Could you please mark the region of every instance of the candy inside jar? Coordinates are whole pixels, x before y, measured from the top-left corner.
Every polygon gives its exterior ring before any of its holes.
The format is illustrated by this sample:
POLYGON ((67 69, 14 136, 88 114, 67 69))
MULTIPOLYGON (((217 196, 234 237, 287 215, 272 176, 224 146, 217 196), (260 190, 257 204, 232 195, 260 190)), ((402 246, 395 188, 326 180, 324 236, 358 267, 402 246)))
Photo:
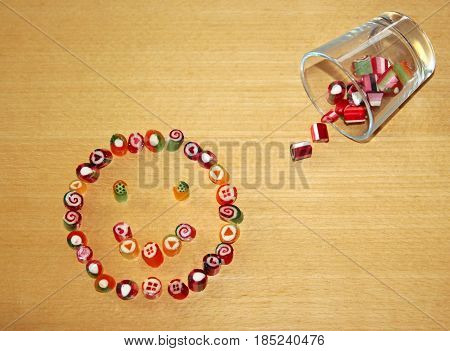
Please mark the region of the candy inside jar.
POLYGON ((312 51, 305 54, 301 62, 301 76, 304 87, 313 104, 322 116, 316 120, 331 124, 342 134, 356 141, 364 141, 370 138, 373 134, 424 81, 430 77, 435 68, 435 55, 431 44, 427 36, 413 20, 406 16, 396 12, 387 12, 312 51))

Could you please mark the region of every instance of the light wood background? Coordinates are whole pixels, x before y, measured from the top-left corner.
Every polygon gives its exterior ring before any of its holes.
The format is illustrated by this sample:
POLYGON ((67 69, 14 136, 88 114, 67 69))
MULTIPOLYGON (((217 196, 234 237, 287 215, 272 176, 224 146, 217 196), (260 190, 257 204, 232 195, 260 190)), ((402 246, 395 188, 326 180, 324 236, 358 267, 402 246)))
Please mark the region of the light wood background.
MULTIPOLYGON (((0 54, 1 178, 1 256, 0 325, 7 329, 35 329, 256 330, 316 329, 361 330, 449 329, 450 321, 450 199, 449 8, 443 0, 417 1, 280 1, 49 1, 1 0, 0 5, 0 54), (113 294, 98 294, 68 245, 61 219, 64 212, 62 197, 78 163, 85 162, 92 148, 107 147, 111 134, 158 129, 167 135, 171 126, 183 129, 188 139, 209 145, 229 171, 240 192, 238 203, 246 215, 234 262, 210 281, 206 290, 178 304, 165 292, 158 301, 147 301, 141 295, 135 301, 121 301, 113 294), (289 142, 308 139, 310 123, 319 116, 309 105, 299 79, 298 60, 307 51, 389 9, 406 13, 418 21, 434 43, 438 65, 435 74, 370 143, 356 144, 332 131, 330 144, 315 146, 312 159, 293 166, 288 155, 289 142)), ((128 157, 112 162, 86 196, 84 228, 97 257, 102 257, 106 270, 119 280, 127 278, 141 282, 147 275, 156 275, 166 283, 175 276, 185 277, 217 243, 219 226, 213 188, 207 185, 206 175, 178 154, 153 160, 148 152, 144 158, 128 157), (124 261, 117 252, 111 230, 114 222, 128 220, 140 242, 159 240, 181 221, 188 221, 198 228, 198 238, 156 272, 141 262, 124 261), (171 180, 179 176, 191 182, 193 193, 188 203, 177 204, 170 193, 171 180), (112 200, 111 184, 121 178, 130 183, 130 201, 123 205, 112 200), (152 174, 161 181, 151 187, 152 174), (174 162, 181 168, 173 172, 174 162)))

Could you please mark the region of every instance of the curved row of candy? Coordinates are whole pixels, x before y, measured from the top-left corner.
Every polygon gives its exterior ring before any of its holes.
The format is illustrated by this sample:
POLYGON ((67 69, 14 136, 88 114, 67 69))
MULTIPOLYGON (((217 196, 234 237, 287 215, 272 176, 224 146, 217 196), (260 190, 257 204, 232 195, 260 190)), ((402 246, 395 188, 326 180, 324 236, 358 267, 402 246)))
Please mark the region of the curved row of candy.
MULTIPOLYGON (((76 250, 77 261, 85 264, 88 275, 95 279, 95 289, 100 292, 107 292, 115 288, 119 299, 130 300, 137 296, 139 289, 137 283, 131 280, 123 280, 117 283, 113 277, 105 273, 101 262, 93 258, 93 251, 87 244, 87 236, 80 230, 82 219, 81 210, 84 203, 84 195, 87 190, 87 183, 95 183, 100 175, 100 170, 112 162, 113 156, 124 156, 127 152, 136 153, 146 148, 153 152, 160 152, 166 147, 168 151, 177 151, 183 143, 185 137, 180 130, 171 130, 168 143, 159 131, 149 130, 144 137, 139 133, 131 133, 128 140, 121 134, 114 134, 109 142, 111 150, 97 149, 92 152, 89 158, 89 163, 81 163, 76 170, 78 179, 69 184, 69 190, 64 196, 63 201, 67 211, 63 219, 64 227, 71 232, 67 235, 67 241, 70 247, 76 250)), ((204 290, 209 276, 213 276, 219 273, 221 265, 229 265, 233 259, 234 250, 232 244, 239 238, 240 232, 238 225, 243 221, 243 214, 234 203, 237 198, 237 189, 229 183, 229 173, 217 162, 217 158, 211 151, 203 150, 196 142, 187 142, 184 148, 184 154, 191 160, 197 161, 201 167, 209 170, 209 179, 219 186, 216 193, 216 198, 219 204, 219 217, 227 223, 219 231, 220 242, 213 253, 203 256, 203 269, 193 269, 188 276, 188 286, 179 279, 172 279, 168 286, 168 292, 174 299, 181 300, 187 297, 190 290, 196 292, 204 290)), ((177 226, 174 234, 167 235, 163 240, 163 253, 170 257, 178 254, 181 249, 181 241, 191 241, 196 236, 196 229, 184 223, 177 226)), ((118 222, 113 229, 114 236, 119 243, 119 251, 125 258, 136 258, 139 254, 139 245, 132 235, 130 226, 123 222, 118 222)), ((149 266, 156 268, 163 263, 164 257, 157 243, 149 242, 142 248, 142 257, 149 266)), ((148 277, 141 286, 144 296, 149 299, 154 299, 160 296, 162 291, 162 282, 157 277, 148 277)), ((113 187, 116 200, 121 202, 127 199, 126 183, 118 180, 113 187)), ((177 200, 187 199, 189 186, 181 181, 174 189, 174 194, 177 200)))

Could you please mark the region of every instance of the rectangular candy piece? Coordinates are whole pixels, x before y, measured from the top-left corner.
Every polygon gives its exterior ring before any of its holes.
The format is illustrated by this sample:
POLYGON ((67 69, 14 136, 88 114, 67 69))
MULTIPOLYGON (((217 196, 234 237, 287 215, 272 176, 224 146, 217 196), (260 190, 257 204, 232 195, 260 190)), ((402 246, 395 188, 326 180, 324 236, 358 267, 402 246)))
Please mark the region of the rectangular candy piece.
POLYGON ((326 143, 329 141, 329 137, 327 129, 327 125, 323 123, 314 123, 311 127, 310 129, 313 142, 322 142, 326 143))
POLYGON ((331 110, 322 116, 321 121, 323 123, 333 123, 337 120, 339 119, 339 115, 332 109, 331 110))
POLYGON ((364 91, 367 92, 376 92, 378 91, 377 84, 377 75, 375 74, 367 74, 369 75, 364 75, 362 78, 362 86, 364 91))
POLYGON ((377 86, 379 90, 384 92, 388 89, 391 88, 396 85, 399 81, 399 80, 393 68, 391 65, 385 73, 378 78, 377 82, 377 86))
POLYGON ((300 142, 291 144, 290 148, 292 160, 294 161, 298 161, 303 159, 310 158, 312 154, 312 148, 311 144, 307 141, 304 141, 300 142))
POLYGON ((390 65, 389 61, 385 58, 376 56, 371 58, 372 69, 374 74, 380 75, 386 72, 390 65))
POLYGON ((381 105, 383 94, 382 92, 371 92, 367 94, 370 106, 374 107, 378 107, 381 106, 381 105))
POLYGON ((373 73, 372 63, 371 62, 371 58, 368 56, 363 57, 365 58, 355 60, 353 63, 354 74, 360 76, 371 74, 373 73))
POLYGON ((355 106, 349 105, 344 111, 344 122, 347 124, 351 124, 364 123, 366 120, 366 111, 364 107, 365 106, 355 106))
POLYGON ((397 76, 402 84, 404 85, 413 77, 413 73, 411 69, 408 65, 406 61, 401 61, 400 63, 394 64, 393 68, 397 76))

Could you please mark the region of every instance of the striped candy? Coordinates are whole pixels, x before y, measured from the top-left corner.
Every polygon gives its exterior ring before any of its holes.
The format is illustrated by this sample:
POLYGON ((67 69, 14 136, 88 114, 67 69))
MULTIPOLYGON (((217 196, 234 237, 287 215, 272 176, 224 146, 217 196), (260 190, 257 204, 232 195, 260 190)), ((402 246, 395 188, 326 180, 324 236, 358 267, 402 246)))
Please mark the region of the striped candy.
POLYGON ((177 151, 180 147, 182 144, 184 140, 184 135, 181 130, 173 129, 169 134, 169 140, 167 144, 167 150, 170 152, 177 151))
POLYGON ((80 213, 76 211, 70 210, 68 211, 67 211, 63 219, 63 221, 65 228, 69 231, 73 231, 79 229, 81 225, 82 217, 81 213, 80 213))

